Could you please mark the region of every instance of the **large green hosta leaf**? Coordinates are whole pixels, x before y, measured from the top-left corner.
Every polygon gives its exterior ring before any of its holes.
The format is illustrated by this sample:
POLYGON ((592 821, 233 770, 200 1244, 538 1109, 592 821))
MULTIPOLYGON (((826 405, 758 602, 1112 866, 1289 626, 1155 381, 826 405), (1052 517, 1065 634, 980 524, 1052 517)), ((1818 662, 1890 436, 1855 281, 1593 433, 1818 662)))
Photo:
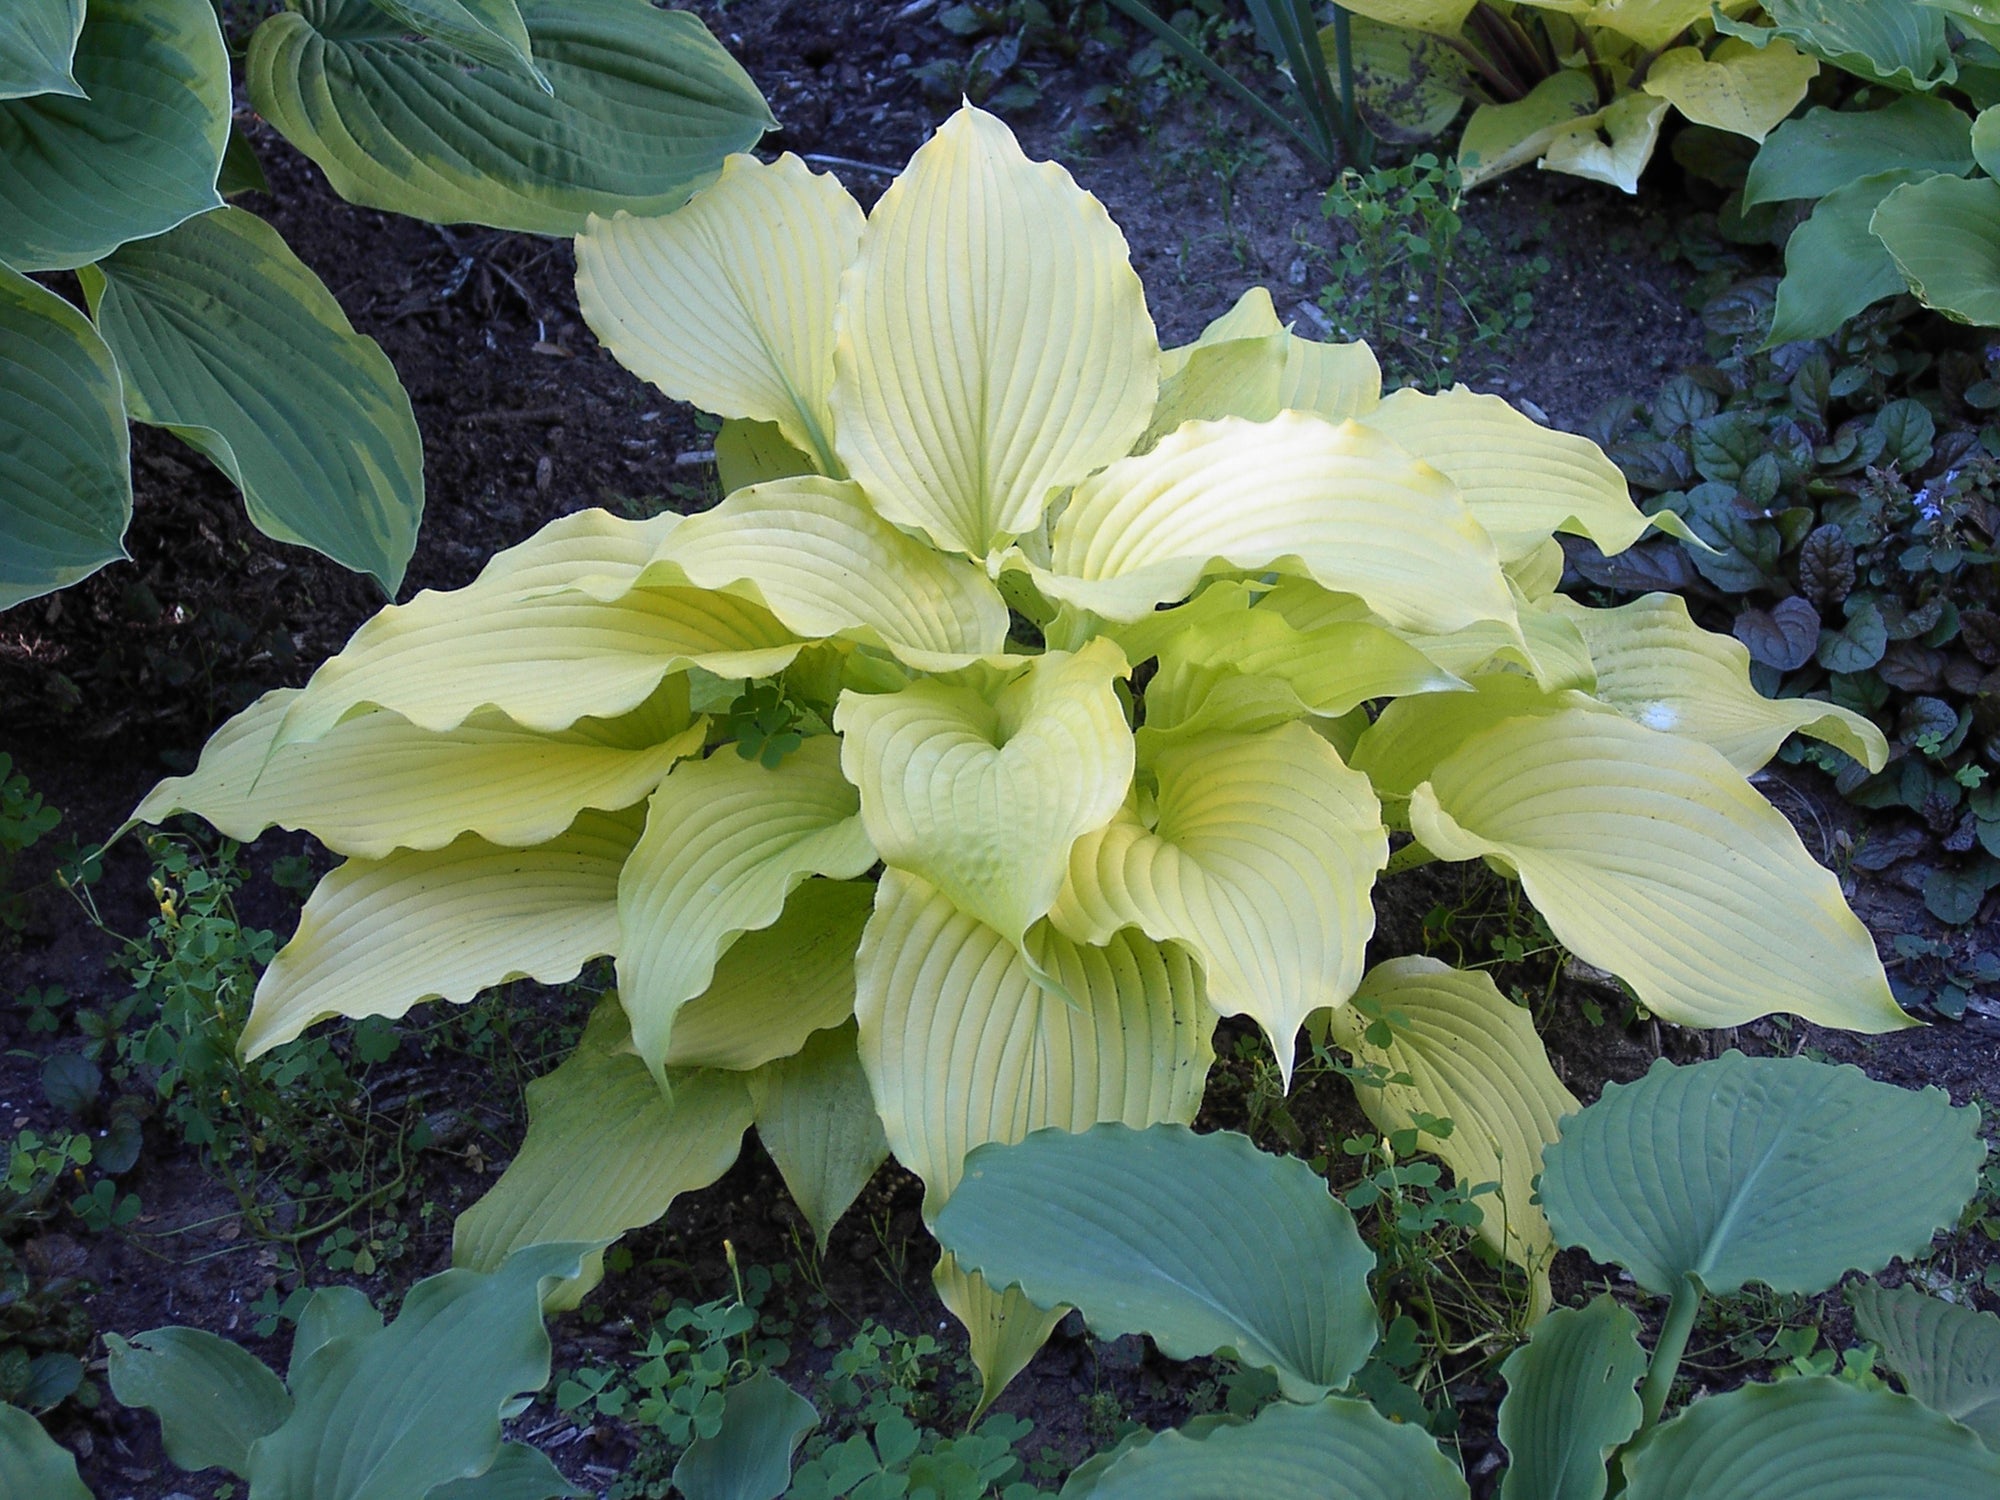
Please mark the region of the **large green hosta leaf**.
POLYGON ((262 220, 240 209, 224 208, 192 218, 163 235, 129 244, 81 273, 99 329, 120 360, 133 418, 170 429, 216 463, 243 492, 252 521, 268 536, 314 548, 353 570, 371 573, 393 596, 414 548, 424 497, 422 442, 408 397, 381 347, 356 332, 327 288, 262 220))
POLYGON ((1163 1124, 1140 1130, 1109 1122, 1077 1134, 1045 1129, 1014 1145, 987 1145, 968 1156, 963 1179, 936 1218, 937 1237, 962 1265, 977 1269, 995 1286, 1017 1285, 1040 1307, 1076 1306, 1102 1338, 1145 1332, 1170 1358, 1189 1359, 1225 1352, 1248 1365, 1273 1371, 1293 1400, 1316 1400, 1345 1384, 1366 1359, 1379 1330, 1367 1282, 1374 1262, 1346 1209, 1329 1195, 1325 1182, 1298 1159, 1258 1152, 1243 1135, 1196 1135, 1182 1126, 1163 1124))
POLYGON ((125 556, 121 540, 132 508, 128 434, 119 373, 110 351, 85 317, 61 297, 0 264, 0 611, 76 581, 125 556))
POLYGON ((1940 11, 1904 0, 1762 0, 1761 7, 1773 27, 1766 28, 1721 16, 1717 27, 1760 47, 1784 37, 1802 49, 1864 79, 1873 78, 1900 88, 1926 90, 1957 76, 1940 11))
POLYGON ((1560 1140, 1547 1149, 1540 1193, 1558 1241, 1625 1267, 1645 1289, 1666 1295, 1692 1275, 1709 1294, 1727 1294, 1754 1280, 1781 1292, 1820 1292, 1850 1269, 1874 1271, 1898 1255, 1913 1259, 1926 1251, 1935 1231, 1951 1224, 1976 1189, 1984 1151, 1976 1108, 1955 1109, 1941 1090, 1908 1091, 1872 1081, 1853 1066, 1830 1067, 1801 1058, 1748 1058, 1736 1052, 1685 1068, 1660 1061, 1636 1084, 1608 1084, 1599 1102, 1564 1123, 1560 1140))
POLYGON ((678 1461, 672 1473, 673 1484, 686 1500, 777 1500, 790 1480, 792 1455, 819 1418, 814 1407, 768 1370, 763 1370, 729 1388, 725 1395, 720 1427, 712 1435, 697 1438, 678 1461))
POLYGON ((50 93, 81 97, 71 66, 85 17, 86 0, 15 0, 0 17, 0 100, 50 93))
POLYGON ((535 233, 575 235, 592 215, 670 213, 733 151, 747 150, 774 122, 751 80, 690 13, 658 11, 641 0, 526 0, 519 6, 535 60, 554 92, 548 95, 524 68, 473 67, 448 48, 408 39, 403 23, 360 0, 294 0, 299 9, 266 20, 253 36, 245 71, 255 108, 325 171, 336 190, 350 201, 441 222, 468 221, 535 233))
POLYGON ((131 1342, 107 1333, 110 1384, 121 1405, 151 1409, 160 1417, 164 1450, 176 1466, 193 1471, 218 1466, 242 1477, 249 1474, 251 1448, 258 1439, 277 1429, 292 1412, 293 1402, 283 1383, 258 1359, 238 1345, 198 1328, 166 1327, 135 1335, 131 1342))
POLYGON ((516 0, 369 0, 378 9, 402 22, 405 28, 442 43, 477 60, 503 67, 518 67, 531 71, 547 92, 549 87, 533 64, 531 40, 516 0))
POLYGON ((1965 174, 1972 168, 1971 122, 1962 110, 1944 101, 1923 95, 1907 95, 1878 110, 1817 108, 1776 128, 1752 162, 1743 192, 1745 208, 1788 199, 1818 199, 1862 177, 1889 170, 1965 174))
POLYGON ((23 271, 71 269, 97 259, 129 240, 154 235, 223 202, 215 187, 228 138, 231 100, 228 61, 215 11, 208 0, 93 0, 74 55, 74 79, 88 97, 52 93, 0 103, 0 260, 23 271))
POLYGON ((1921 174, 1899 167, 1860 177, 1829 192, 1815 204, 1811 216, 1791 233, 1785 248, 1786 272, 1779 285, 1768 345, 1830 335, 1845 321, 1876 301, 1903 291, 1906 282, 1889 250, 1870 226, 1885 197, 1921 174))
POLYGON ((1510 1458, 1500 1500, 1601 1500, 1607 1486, 1606 1460, 1639 1427, 1643 1412, 1635 1388, 1647 1365, 1636 1318, 1605 1294, 1581 1310, 1557 1309, 1536 1325, 1531 1342, 1509 1356, 1501 1370, 1509 1388, 1499 1410, 1499 1433, 1510 1458))
POLYGON ((0 1404, 0 1495, 33 1497, 37 1500, 94 1500, 78 1476, 75 1458, 51 1439, 35 1417, 13 1405, 0 1404))
POLYGON ((1983 327, 2000 327, 2000 183, 1990 178, 1964 179, 1940 176, 1899 186, 1882 199, 1869 225, 1888 250, 1910 289, 1928 305, 1959 321, 1983 327))
POLYGON ((1883 1363, 1897 1374, 1909 1395, 1976 1432, 1988 1447, 2000 1453, 2000 1318, 1926 1295, 1910 1285, 1891 1291, 1867 1281, 1849 1291, 1858 1335, 1880 1346, 1883 1363))

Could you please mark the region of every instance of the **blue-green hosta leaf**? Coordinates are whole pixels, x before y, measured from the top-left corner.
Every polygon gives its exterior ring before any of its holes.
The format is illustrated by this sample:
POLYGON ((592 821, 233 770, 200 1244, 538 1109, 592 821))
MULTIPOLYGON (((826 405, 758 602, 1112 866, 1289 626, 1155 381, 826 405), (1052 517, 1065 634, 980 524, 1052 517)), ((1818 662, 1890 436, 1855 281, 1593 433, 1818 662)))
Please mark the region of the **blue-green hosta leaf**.
POLYGON ((119 374, 112 354, 87 319, 64 299, 0 264, 0 611, 73 582, 126 555, 121 541, 132 507, 128 433, 119 374))
POLYGON ((1849 1290, 1857 1334, 1879 1346, 1883 1363, 1897 1374, 1910 1396, 1975 1431, 1990 1449, 2000 1452, 2000 1318, 1935 1298, 1908 1286, 1892 1291, 1868 1281, 1849 1290))
POLYGON ((86 0, 15 0, 0 17, 0 100, 52 93, 81 98, 82 92, 72 74, 72 63, 86 11, 86 0))
POLYGON ((1959 321, 1983 327, 2000 327, 2000 183, 1988 177, 1969 180, 1940 176, 1899 186, 1882 199, 1869 225, 1885 246, 1910 289, 1928 305, 1959 321))
POLYGON ((523 1442, 504 1442, 490 1467, 479 1476, 454 1480, 432 1487, 423 1500, 554 1500, 558 1497, 587 1497, 595 1493, 570 1484, 545 1454, 523 1442))
POLYGON ((1633 1085, 1608 1084, 1599 1102, 1564 1122, 1561 1139, 1546 1151, 1541 1194, 1558 1242, 1627 1268, 1643 1288, 1666 1295, 1691 1274, 1712 1294, 1725 1295, 1754 1280, 1781 1292, 1818 1292, 1849 1270, 1874 1271, 1898 1255, 1913 1259, 1926 1251, 1935 1231, 1951 1224, 1976 1189, 1984 1151, 1976 1108, 1955 1108, 1939 1088, 1911 1091, 1872 1081, 1852 1066, 1831 1067, 1800 1058, 1748 1058, 1735 1052, 1685 1068, 1660 1061, 1633 1085))
POLYGON ((698 1438, 676 1463, 671 1480, 686 1500, 777 1500, 790 1482, 792 1455, 819 1418, 814 1406, 766 1369, 730 1387, 725 1394, 721 1426, 712 1436, 698 1438))
POLYGON ((794 1200, 823 1248, 832 1229, 890 1153, 867 1079, 858 1061, 856 1027, 851 1023, 813 1034, 796 1054, 773 1061, 749 1078, 759 1140, 782 1174, 794 1200))
POLYGON ((54 1441, 34 1416, 12 1405, 0 1404, 0 1494, 30 1496, 38 1500, 93 1500, 89 1490, 81 1483, 73 1455, 54 1441))
POLYGON ((129 240, 155 235, 223 202, 215 186, 228 139, 231 102, 228 60, 215 11, 208 0, 93 0, 76 48, 73 75, 87 97, 51 93, 0 103, 0 260, 22 271, 72 269, 95 260, 129 240))
POLYGON ((480 62, 528 71, 547 93, 554 91, 534 64, 532 41, 516 0, 370 0, 374 7, 402 22, 407 29, 453 48, 480 62))
POLYGON ((1903 1396, 1862 1390, 1834 1377, 1787 1379, 1772 1385, 1751 1385, 1698 1402, 1624 1456, 1628 1500, 1935 1500, 1964 1500, 2000 1493, 2000 1455, 1986 1449, 1969 1430, 1903 1396))
POLYGON ((544 1243, 523 1250, 490 1274, 456 1268, 428 1278, 413 1287, 395 1320, 377 1332, 332 1339, 304 1361, 293 1384, 293 1411, 282 1425, 253 1444, 248 1462, 257 1494, 276 1500, 406 1500, 447 1482, 484 1475, 502 1452, 501 1409, 518 1396, 540 1390, 550 1377, 550 1343, 541 1318, 547 1284, 574 1280, 593 1245, 544 1243))
POLYGON ((299 8, 268 19, 252 36, 245 72, 255 109, 326 172, 337 192, 350 201, 441 222, 467 221, 534 233, 573 235, 583 231, 590 215, 670 213, 732 153, 750 148, 774 122, 753 83, 694 16, 660 11, 640 0, 522 0, 520 10, 536 61, 554 92, 548 95, 522 68, 471 67, 450 49, 407 38, 402 23, 361 0, 298 0, 299 8))
POLYGON ((1536 1325, 1531 1342, 1512 1353, 1501 1368, 1508 1387, 1499 1412, 1499 1434, 1510 1456, 1500 1500, 1601 1500, 1607 1486, 1606 1463, 1613 1449, 1627 1440, 1641 1423, 1642 1405, 1634 1387, 1648 1366, 1635 1317, 1605 1294, 1579 1310, 1557 1309, 1536 1325))
POLYGON ((199 1328, 166 1327, 135 1335, 131 1342, 107 1333, 110 1381, 114 1395, 126 1406, 148 1408, 159 1416, 165 1453, 178 1467, 193 1471, 217 1466, 249 1478, 251 1446, 283 1423, 293 1410, 292 1398, 279 1378, 242 1347, 199 1328))
POLYGON ((1810 217, 1792 232, 1785 249, 1786 274, 1780 282, 1768 345, 1830 335, 1844 322, 1874 302, 1904 290, 1904 279, 1886 245, 1872 230, 1871 222, 1886 196, 1918 177, 1918 172, 1897 168, 1863 176, 1831 191, 1816 204, 1810 217))
POLYGON ((1772 24, 1769 28, 1719 15, 1716 28, 1761 47, 1780 37, 1858 77, 1878 80, 1901 89, 1927 90, 1956 78, 1956 68, 1948 45, 1943 16, 1938 10, 1903 0, 1763 0, 1762 10, 1772 24))
POLYGON ((1881 109, 1838 111, 1820 106, 1776 128, 1752 162, 1743 192, 1745 208, 1787 199, 1819 199, 1860 178, 1885 171, 1934 172, 1963 176, 1972 169, 1971 121, 1962 110, 1942 100, 1923 95, 1905 95, 1881 109))
POLYGON ((367 1335, 379 1331, 384 1321, 381 1313, 358 1288, 333 1284, 314 1291, 299 1315, 293 1340, 287 1376, 287 1382, 296 1381, 306 1362, 317 1349, 336 1338, 367 1335))
POLYGON ((1470 1493, 1458 1469, 1421 1427, 1389 1421, 1365 1401, 1331 1398, 1313 1405, 1273 1404, 1248 1423, 1213 1425, 1200 1434, 1167 1431, 1129 1449, 1078 1486, 1065 1486, 1064 1500, 1217 1500, 1253 1496, 1258 1500, 1465 1500, 1470 1493))
POLYGON ((1259 1152, 1240 1134, 1196 1135, 1181 1125, 1161 1124, 1142 1130, 1107 1122, 1075 1135, 1059 1129, 1039 1131, 1015 1145, 984 1145, 967 1158, 964 1176, 936 1219, 937 1238, 965 1267, 977 1269, 995 1286, 1016 1285, 1040 1307, 1076 1306, 1101 1338, 1149 1334, 1168 1357, 1185 1360, 1225 1352, 1251 1366, 1272 1370, 1292 1400, 1316 1400, 1345 1384, 1366 1359, 1379 1331, 1368 1279, 1375 1263, 1346 1210, 1302 1160, 1259 1152))
POLYGON ((356 332, 328 289, 262 220, 240 209, 224 208, 192 218, 165 234, 127 245, 82 274, 95 319, 126 377, 133 418, 169 429, 214 461, 243 492, 251 519, 265 535, 316 549, 353 570, 369 572, 393 596, 415 544, 424 498, 422 442, 408 396, 379 345, 356 332))

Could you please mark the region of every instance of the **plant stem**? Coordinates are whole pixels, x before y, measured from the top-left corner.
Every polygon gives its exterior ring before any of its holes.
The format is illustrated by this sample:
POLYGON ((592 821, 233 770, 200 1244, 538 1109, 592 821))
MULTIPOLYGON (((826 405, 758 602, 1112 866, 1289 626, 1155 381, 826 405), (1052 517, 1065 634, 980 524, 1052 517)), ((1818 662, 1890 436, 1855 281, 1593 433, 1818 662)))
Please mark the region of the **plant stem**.
POLYGON ((1659 1420, 1686 1348, 1701 1301, 1701 1288, 1693 1275, 1686 1275, 1674 1292, 1641 1390, 1642 1422, 1634 1440, 1650 1431, 1659 1420))

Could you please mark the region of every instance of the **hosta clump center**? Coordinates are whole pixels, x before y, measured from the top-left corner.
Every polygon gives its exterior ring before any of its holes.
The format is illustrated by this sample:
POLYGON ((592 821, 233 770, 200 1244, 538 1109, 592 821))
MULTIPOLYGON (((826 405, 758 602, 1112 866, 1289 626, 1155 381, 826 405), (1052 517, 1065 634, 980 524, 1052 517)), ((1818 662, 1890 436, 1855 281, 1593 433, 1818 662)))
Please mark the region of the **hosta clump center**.
MULTIPOLYGON (((616 1234, 725 1170, 752 1121, 822 1233, 888 1150, 920 1176, 935 1212, 974 1145, 1043 1127, 1190 1120, 1200 1099, 1217 1014, 1253 1017, 1288 1073, 1299 1027, 1319 1012, 1338 1043, 1407 1080, 1368 1101, 1379 1117, 1450 1116, 1453 1170, 1503 1187, 1483 1232, 1516 1262, 1539 1268, 1551 1243, 1531 1193, 1541 1147, 1573 1107, 1525 1020, 1484 978, 1409 959, 1363 971, 1373 888, 1398 829, 1440 859, 1486 858, 1517 876, 1561 940, 1674 1022, 1728 1026, 1778 1008, 1863 1031, 1902 1025, 1865 930, 1747 776, 1799 728, 1880 762, 1874 728, 1824 703, 1759 699, 1736 642, 1697 630, 1672 598, 1592 611, 1555 596, 1561 529, 1622 551, 1649 526, 1600 451, 1471 391, 1382 395, 1369 350, 1297 339, 1255 289, 1190 346, 1161 351, 1120 232, 1059 166, 1029 162, 1002 123, 968 107, 944 124, 867 217, 832 178, 741 156, 676 215, 594 221, 578 242, 580 302, 608 347, 663 390, 726 417, 717 445, 727 499, 707 514, 632 522, 584 511, 498 556, 471 586, 383 611, 302 690, 274 692, 219 731, 194 775, 162 784, 140 815, 195 810, 234 836, 304 826, 342 855, 263 981, 243 1045, 261 1052, 329 1014, 393 1014, 524 974, 553 983, 612 953, 619 986, 572 1061, 535 1087, 529 1140, 503 1180, 457 1227, 460 1261, 491 1266, 514 1244, 616 1234), (788 705, 796 750, 771 756, 774 705, 788 705), (1040 628, 1040 649, 1009 636, 1013 613, 1040 628), (751 757, 725 740, 752 722, 751 757)), ((944 1261, 937 1278, 994 1390, 1033 1353, 1053 1319, 944 1261)))

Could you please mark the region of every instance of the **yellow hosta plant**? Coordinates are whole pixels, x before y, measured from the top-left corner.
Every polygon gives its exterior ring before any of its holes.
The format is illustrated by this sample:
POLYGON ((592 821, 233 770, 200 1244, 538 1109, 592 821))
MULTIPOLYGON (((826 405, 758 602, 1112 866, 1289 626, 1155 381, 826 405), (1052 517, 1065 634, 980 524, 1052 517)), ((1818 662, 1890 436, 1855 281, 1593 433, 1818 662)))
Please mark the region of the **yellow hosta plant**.
MULTIPOLYGON (((1469 390, 1383 395, 1369 351, 1296 338, 1256 289, 1191 346, 1162 351, 1119 230, 1059 166, 1029 161, 999 120, 967 107, 942 126, 870 213, 796 159, 732 158, 718 181, 669 218, 595 220, 577 242, 582 307, 609 349, 664 390, 720 414, 725 500, 707 514, 628 521, 584 511, 497 557, 471 586, 383 610, 301 690, 273 692, 217 733, 194 774, 162 783, 138 815, 195 811, 232 836, 303 827, 348 859, 322 882, 259 989, 243 1047, 260 1053, 330 1015, 393 1015, 522 975, 557 982, 612 954, 619 981, 569 1063, 533 1087, 527 1145, 457 1232, 460 1262, 491 1267, 519 1243, 611 1237, 724 1171, 753 1123, 822 1234, 888 1152, 923 1178, 932 1212, 952 1193, 969 1149, 1046 1127, 1190 1120, 1200 1102, 1217 1016, 1248 1017, 1288 1074, 1306 1022, 1399 1080, 1368 1103, 1383 1121, 1450 1116, 1459 1172, 1502 1184, 1488 1237, 1532 1272, 1550 1245, 1531 1191, 1541 1146, 1573 1107, 1526 1019, 1488 981, 1417 960, 1365 967, 1377 878, 1425 858, 1482 859, 1518 879, 1563 942, 1672 1022, 1722 1027, 1778 1009, 1858 1031, 1907 1025, 1838 886, 1746 779, 1796 729, 1879 765, 1887 751, 1869 723, 1824 703, 1759 699, 1740 646, 1697 629, 1671 599, 1593 611, 1554 596, 1563 531, 1619 552, 1651 526, 1598 449, 1469 390)), ((937 1281, 996 1391, 1045 1337, 1051 1318, 944 1262, 937 1281)))

